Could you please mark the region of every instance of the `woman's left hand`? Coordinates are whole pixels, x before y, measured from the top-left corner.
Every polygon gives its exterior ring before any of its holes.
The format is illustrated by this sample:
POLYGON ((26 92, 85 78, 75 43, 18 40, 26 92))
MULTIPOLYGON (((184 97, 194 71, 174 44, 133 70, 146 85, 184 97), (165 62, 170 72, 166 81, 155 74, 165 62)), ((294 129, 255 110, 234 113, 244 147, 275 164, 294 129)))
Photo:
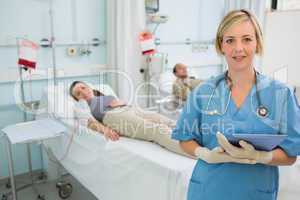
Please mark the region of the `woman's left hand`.
POLYGON ((104 134, 105 138, 108 140, 115 141, 119 140, 119 136, 120 137, 118 133, 114 130, 108 127, 106 127, 106 128, 103 134, 104 134))
POLYGON ((239 143, 241 147, 240 148, 233 145, 232 145, 222 133, 218 132, 216 135, 219 145, 229 154, 233 157, 238 158, 242 158, 254 160, 258 163, 267 164, 271 162, 273 158, 273 154, 272 152, 260 151, 256 150, 252 145, 242 140, 239 143))

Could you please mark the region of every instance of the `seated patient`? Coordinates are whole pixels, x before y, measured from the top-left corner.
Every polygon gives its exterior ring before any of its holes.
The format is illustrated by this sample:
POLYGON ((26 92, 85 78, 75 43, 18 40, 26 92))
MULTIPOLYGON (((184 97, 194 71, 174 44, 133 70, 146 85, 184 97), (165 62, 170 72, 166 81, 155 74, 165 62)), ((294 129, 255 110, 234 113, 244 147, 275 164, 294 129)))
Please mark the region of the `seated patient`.
POLYGON ((87 118, 87 126, 93 130, 103 133, 106 138, 115 141, 119 139, 119 136, 124 136, 137 139, 154 142, 171 151, 182 155, 189 156, 183 152, 180 147, 178 141, 171 139, 171 130, 175 123, 174 121, 157 113, 144 113, 136 107, 130 106, 121 100, 117 99, 113 96, 107 96, 97 90, 94 90, 85 83, 80 81, 74 81, 70 87, 70 94, 75 100, 80 102, 81 109, 85 110, 87 114, 83 114, 77 118, 87 118))
POLYGON ((172 94, 173 92, 173 94, 179 102, 185 102, 187 98, 189 92, 191 91, 202 82, 201 80, 193 78, 188 76, 187 70, 187 66, 181 63, 177 63, 174 67, 173 69, 173 73, 176 77, 177 78, 173 84, 172 94))

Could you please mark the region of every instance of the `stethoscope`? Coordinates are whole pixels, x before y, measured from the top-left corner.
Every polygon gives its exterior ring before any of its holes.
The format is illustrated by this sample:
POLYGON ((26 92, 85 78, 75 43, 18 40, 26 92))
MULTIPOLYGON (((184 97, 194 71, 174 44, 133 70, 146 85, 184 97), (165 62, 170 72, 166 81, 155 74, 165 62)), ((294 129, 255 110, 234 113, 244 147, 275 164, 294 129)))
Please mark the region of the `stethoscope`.
MULTIPOLYGON (((219 79, 217 81, 213 90, 213 91, 210 96, 207 104, 206 111, 205 113, 209 115, 220 115, 220 116, 224 115, 227 111, 230 102, 231 94, 231 85, 229 88, 229 93, 227 103, 225 109, 222 113, 217 110, 217 109, 209 111, 209 107, 212 99, 214 95, 216 90, 221 82, 222 80, 229 81, 231 84, 232 82, 232 81, 230 77, 228 75, 228 71, 226 71, 224 76, 223 76, 219 79)), ((267 108, 267 107, 262 104, 260 95, 258 91, 257 77, 258 71, 257 73, 255 69, 255 78, 256 96, 258 104, 256 111, 257 116, 264 118, 265 118, 268 116, 269 112, 267 108)))

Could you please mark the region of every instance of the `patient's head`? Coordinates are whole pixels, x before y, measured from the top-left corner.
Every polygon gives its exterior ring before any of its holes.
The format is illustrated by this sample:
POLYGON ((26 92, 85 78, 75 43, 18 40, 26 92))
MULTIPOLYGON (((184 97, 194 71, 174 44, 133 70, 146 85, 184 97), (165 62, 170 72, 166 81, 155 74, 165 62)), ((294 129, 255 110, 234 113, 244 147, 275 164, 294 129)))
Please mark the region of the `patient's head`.
POLYGON ((173 74, 178 78, 179 78, 183 79, 188 77, 187 66, 181 63, 177 63, 174 67, 173 70, 173 74))
POLYGON ((97 90, 95 90, 90 87, 85 83, 81 81, 74 81, 71 85, 69 91, 71 96, 77 101, 82 99, 87 101, 91 100, 94 96, 102 96, 103 94, 97 90))

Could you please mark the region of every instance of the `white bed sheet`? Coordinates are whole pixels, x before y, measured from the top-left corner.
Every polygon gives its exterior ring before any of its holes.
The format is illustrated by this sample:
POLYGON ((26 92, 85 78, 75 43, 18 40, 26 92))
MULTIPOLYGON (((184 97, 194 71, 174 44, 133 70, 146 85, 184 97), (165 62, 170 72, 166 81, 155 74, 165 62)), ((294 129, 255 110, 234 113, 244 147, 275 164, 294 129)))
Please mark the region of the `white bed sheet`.
MULTIPOLYGON (((195 163, 192 159, 177 155, 154 144, 122 137, 118 142, 106 142, 102 135, 82 135, 84 134, 75 137, 67 157, 61 163, 69 173, 73 175, 79 182, 99 199, 110 200, 128 199, 133 200, 154 200, 182 200, 186 199, 186 194, 190 177, 195 163)), ((55 140, 47 142, 47 146, 50 147, 56 158, 61 158, 66 150, 65 145, 69 140, 67 135, 59 141, 55 140)))

